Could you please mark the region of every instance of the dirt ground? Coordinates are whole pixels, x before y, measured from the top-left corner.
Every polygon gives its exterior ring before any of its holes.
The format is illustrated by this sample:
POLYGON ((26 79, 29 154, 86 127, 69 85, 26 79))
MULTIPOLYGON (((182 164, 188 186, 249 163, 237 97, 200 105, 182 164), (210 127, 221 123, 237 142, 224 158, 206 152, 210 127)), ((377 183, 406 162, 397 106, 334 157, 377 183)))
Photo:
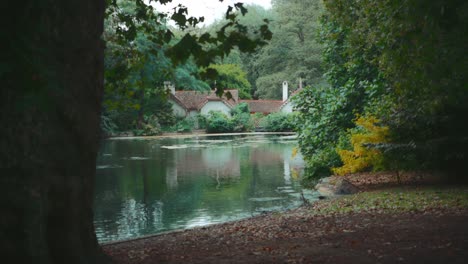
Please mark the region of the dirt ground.
MULTIPOLYGON (((438 208, 428 211, 401 212, 397 213, 351 213, 325 216, 311 214, 313 207, 303 207, 283 213, 271 213, 235 222, 216 225, 106 245, 102 249, 117 263, 330 263, 466 263, 468 259, 468 208, 438 208)), ((370 182, 366 182, 366 175, 349 180, 361 185, 362 189, 383 188, 393 180, 383 176, 377 181, 369 175, 370 182)), ((404 179, 408 183, 413 183, 421 178, 417 174, 404 179)))

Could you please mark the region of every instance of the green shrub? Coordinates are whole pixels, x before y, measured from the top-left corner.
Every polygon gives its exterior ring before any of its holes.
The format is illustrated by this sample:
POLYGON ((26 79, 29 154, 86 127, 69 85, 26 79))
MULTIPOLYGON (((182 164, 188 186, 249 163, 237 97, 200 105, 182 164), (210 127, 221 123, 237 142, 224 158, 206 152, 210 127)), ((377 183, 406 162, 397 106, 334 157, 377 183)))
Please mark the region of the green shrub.
POLYGON ((231 121, 233 125, 233 132, 242 132, 249 131, 253 129, 253 124, 251 123, 250 110, 247 103, 241 103, 237 105, 231 110, 231 113, 232 117, 231 121))
POLYGON ((233 132, 234 130, 234 126, 232 120, 224 114, 220 112, 214 111, 210 111, 207 118, 207 122, 206 131, 209 133, 226 133, 233 132))
POLYGON ((176 131, 179 132, 190 132, 193 130, 195 123, 195 122, 194 118, 190 117, 187 117, 177 122, 176 127, 176 131))
POLYGON ((151 136, 158 135, 162 133, 161 126, 159 122, 159 120, 155 115, 151 115, 149 116, 144 116, 145 125, 144 123, 143 126, 143 132, 142 132, 144 136, 151 136))
POLYGON ((174 115, 172 111, 170 112, 159 111, 157 114, 159 124, 162 126, 171 126, 175 124, 176 124, 177 120, 176 116, 174 115))
POLYGON ((115 110, 107 111, 106 115, 113 121, 116 126, 117 130, 118 133, 126 131, 130 131, 136 128, 137 126, 137 110, 133 109, 123 109, 119 110, 115 110))
POLYGON ((104 115, 101 115, 101 127, 103 135, 106 137, 115 135, 118 131, 117 125, 115 124, 111 118, 106 115, 102 114, 104 115))
POLYGON ((199 114, 194 118, 196 118, 198 126, 197 125, 197 129, 206 129, 207 125, 207 120, 206 116, 199 114))
POLYGON ((342 164, 340 157, 333 146, 322 149, 315 154, 307 159, 307 169, 305 172, 305 178, 308 179, 320 178, 328 176, 332 174, 331 168, 341 166, 342 164))
POLYGON ((233 124, 233 132, 241 132, 250 131, 253 129, 253 125, 251 121, 250 114, 248 113, 243 113, 233 116, 232 120, 231 120, 233 124))
POLYGON ((231 115, 233 116, 245 113, 250 113, 250 111, 249 107, 247 103, 243 102, 235 106, 231 111, 231 115))
POLYGON ((195 127, 195 118, 193 117, 175 117, 175 121, 173 125, 169 126, 164 126, 162 127, 162 131, 167 132, 191 132, 195 127))
POLYGON ((290 114, 278 112, 279 113, 273 113, 265 117, 264 122, 263 120, 262 124, 266 131, 276 132, 283 132, 294 131, 296 127, 295 116, 294 114, 290 114))

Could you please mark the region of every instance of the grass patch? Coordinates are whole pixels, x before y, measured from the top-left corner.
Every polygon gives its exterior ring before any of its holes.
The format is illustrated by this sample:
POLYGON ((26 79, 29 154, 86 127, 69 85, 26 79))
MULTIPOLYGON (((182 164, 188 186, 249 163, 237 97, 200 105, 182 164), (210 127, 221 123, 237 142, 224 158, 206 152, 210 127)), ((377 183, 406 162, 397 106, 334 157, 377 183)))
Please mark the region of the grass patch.
POLYGON ((382 190, 358 193, 358 194, 336 198, 315 203, 311 212, 312 214, 317 215, 338 214, 354 212, 369 212, 386 213, 416 211, 425 211, 439 209, 453 209, 468 208, 468 186, 454 187, 440 187, 399 187, 382 190))

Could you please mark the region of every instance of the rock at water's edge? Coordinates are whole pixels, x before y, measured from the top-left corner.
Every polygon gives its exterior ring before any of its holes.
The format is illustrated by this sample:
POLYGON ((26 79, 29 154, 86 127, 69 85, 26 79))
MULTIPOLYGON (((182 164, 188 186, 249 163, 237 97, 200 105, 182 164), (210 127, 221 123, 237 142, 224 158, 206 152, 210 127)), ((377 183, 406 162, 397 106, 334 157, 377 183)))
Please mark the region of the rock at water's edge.
POLYGON ((337 178, 332 176, 332 177, 323 178, 319 182, 315 187, 315 188, 321 195, 325 196, 342 195, 353 194, 359 192, 359 188, 357 187, 347 180, 342 178, 337 178))

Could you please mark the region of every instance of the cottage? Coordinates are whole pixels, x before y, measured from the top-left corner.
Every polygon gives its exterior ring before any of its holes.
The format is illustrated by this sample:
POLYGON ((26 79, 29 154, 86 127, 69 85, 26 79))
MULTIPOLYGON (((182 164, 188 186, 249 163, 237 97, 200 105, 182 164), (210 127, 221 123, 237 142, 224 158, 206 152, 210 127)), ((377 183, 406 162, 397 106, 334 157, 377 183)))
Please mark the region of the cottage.
MULTIPOLYGON (((238 90, 232 89, 225 90, 225 94, 230 93, 231 97, 229 98, 225 95, 221 97, 216 95, 215 91, 206 92, 192 91, 175 91, 175 86, 168 86, 171 93, 168 101, 172 104, 172 108, 175 115, 181 117, 192 117, 198 114, 206 115, 211 111, 218 111, 230 116, 231 109, 240 103, 247 103, 252 114, 257 113, 268 114, 278 112, 290 113, 293 112, 293 105, 288 95, 288 85, 286 81, 283 84, 283 100, 239 100, 239 95, 238 90)), ((300 90, 296 90, 292 95, 296 94, 300 90)))
POLYGON ((190 91, 175 91, 175 89, 171 89, 171 93, 168 101, 172 104, 173 111, 176 116, 185 117, 192 117, 198 114, 207 115, 211 111, 219 111, 229 116, 232 108, 239 103, 238 90, 227 90, 224 92, 229 92, 233 97, 228 99, 226 96, 219 98, 215 93, 215 91, 208 92, 190 91))

